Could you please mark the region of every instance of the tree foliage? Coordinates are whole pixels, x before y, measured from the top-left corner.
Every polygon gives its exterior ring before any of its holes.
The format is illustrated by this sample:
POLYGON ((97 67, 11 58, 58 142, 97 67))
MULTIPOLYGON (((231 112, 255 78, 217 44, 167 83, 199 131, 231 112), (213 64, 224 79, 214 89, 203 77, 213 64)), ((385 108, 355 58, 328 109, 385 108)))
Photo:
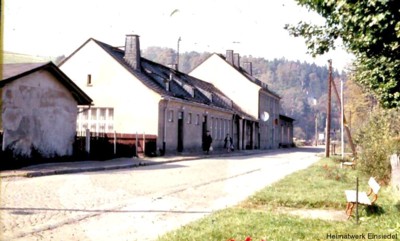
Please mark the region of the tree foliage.
POLYGON ((362 151, 359 156, 359 161, 358 161, 361 170, 369 175, 374 176, 387 183, 390 181, 391 171, 389 157, 392 153, 398 152, 400 145, 400 138, 399 140, 400 129, 399 110, 381 110, 377 107, 374 111, 369 113, 370 117, 368 121, 364 125, 357 133, 355 140, 356 143, 362 151))
POLYGON ((386 108, 400 108, 400 102, 400 1, 390 0, 374 0, 364 1, 342 0, 296 0, 299 4, 308 8, 308 9, 316 12, 326 20, 324 25, 317 25, 304 22, 299 22, 298 26, 287 25, 285 28, 295 37, 300 36, 304 37, 309 51, 314 56, 326 53, 330 50, 335 48, 335 43, 337 39, 341 40, 347 50, 355 55, 356 59, 354 64, 356 72, 355 76, 355 80, 374 93, 382 106, 386 108))

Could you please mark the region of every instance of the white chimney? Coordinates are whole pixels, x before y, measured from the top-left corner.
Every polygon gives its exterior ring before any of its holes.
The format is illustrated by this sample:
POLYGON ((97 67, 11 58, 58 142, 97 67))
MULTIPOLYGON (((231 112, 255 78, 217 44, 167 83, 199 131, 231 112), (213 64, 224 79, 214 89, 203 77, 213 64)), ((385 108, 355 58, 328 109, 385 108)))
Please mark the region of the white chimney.
POLYGON ((131 35, 126 35, 125 48, 125 53, 124 58, 127 63, 135 70, 140 72, 141 68, 140 57, 141 59, 140 52, 140 45, 139 36, 137 35, 129 34, 131 35))

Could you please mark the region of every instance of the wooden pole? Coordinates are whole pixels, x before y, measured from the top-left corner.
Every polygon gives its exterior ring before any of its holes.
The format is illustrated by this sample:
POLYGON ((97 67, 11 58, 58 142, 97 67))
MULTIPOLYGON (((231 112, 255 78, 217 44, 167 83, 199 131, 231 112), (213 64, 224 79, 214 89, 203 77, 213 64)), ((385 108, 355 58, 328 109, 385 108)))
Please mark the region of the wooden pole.
POLYGON ((326 137, 325 156, 328 157, 330 156, 330 137, 331 119, 331 98, 332 80, 332 60, 328 60, 329 66, 328 88, 328 94, 327 113, 327 120, 326 133, 326 137))
MULTIPOLYGON (((348 126, 349 125, 344 125, 345 131, 346 131, 346 135, 348 138, 349 143, 352 150, 353 156, 356 157, 356 151, 355 146, 353 142, 350 130, 348 126)), ((332 79, 332 84, 335 95, 338 101, 340 106, 341 106, 341 102, 339 94, 335 84, 332 79)), ((344 110, 343 113, 343 122, 347 124, 346 119, 344 114, 344 110)))

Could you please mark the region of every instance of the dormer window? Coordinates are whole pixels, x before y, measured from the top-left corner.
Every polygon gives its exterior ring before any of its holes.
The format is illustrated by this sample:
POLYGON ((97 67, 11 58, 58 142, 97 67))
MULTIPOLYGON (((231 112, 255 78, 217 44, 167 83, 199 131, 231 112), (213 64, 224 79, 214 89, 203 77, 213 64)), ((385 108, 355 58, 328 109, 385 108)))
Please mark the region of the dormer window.
POLYGON ((92 86, 92 78, 91 74, 88 74, 87 77, 87 86, 92 86))

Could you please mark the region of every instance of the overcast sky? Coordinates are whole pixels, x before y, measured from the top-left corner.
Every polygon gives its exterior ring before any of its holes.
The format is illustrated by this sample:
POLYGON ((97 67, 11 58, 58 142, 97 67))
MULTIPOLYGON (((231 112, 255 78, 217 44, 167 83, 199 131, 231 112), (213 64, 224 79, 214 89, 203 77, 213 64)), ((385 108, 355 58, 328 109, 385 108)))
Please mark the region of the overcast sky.
POLYGON ((140 34, 142 49, 151 46, 167 47, 175 49, 180 36, 180 52, 202 51, 224 53, 228 49, 232 49, 242 55, 249 55, 271 59, 284 57, 290 60, 298 60, 317 63, 319 65, 327 65, 327 60, 332 58, 334 68, 342 69, 345 64, 349 62, 349 56, 342 51, 336 51, 314 59, 306 53, 306 48, 303 39, 291 37, 283 28, 286 23, 296 23, 302 20, 319 23, 323 23, 322 19, 314 13, 296 5, 293 0, 183 0, 114 0, 110 1, 99 0, 5 0, 4 33, 4 49, 8 51, 44 56, 50 56, 69 55, 91 37, 114 46, 123 46, 126 34, 140 34))

